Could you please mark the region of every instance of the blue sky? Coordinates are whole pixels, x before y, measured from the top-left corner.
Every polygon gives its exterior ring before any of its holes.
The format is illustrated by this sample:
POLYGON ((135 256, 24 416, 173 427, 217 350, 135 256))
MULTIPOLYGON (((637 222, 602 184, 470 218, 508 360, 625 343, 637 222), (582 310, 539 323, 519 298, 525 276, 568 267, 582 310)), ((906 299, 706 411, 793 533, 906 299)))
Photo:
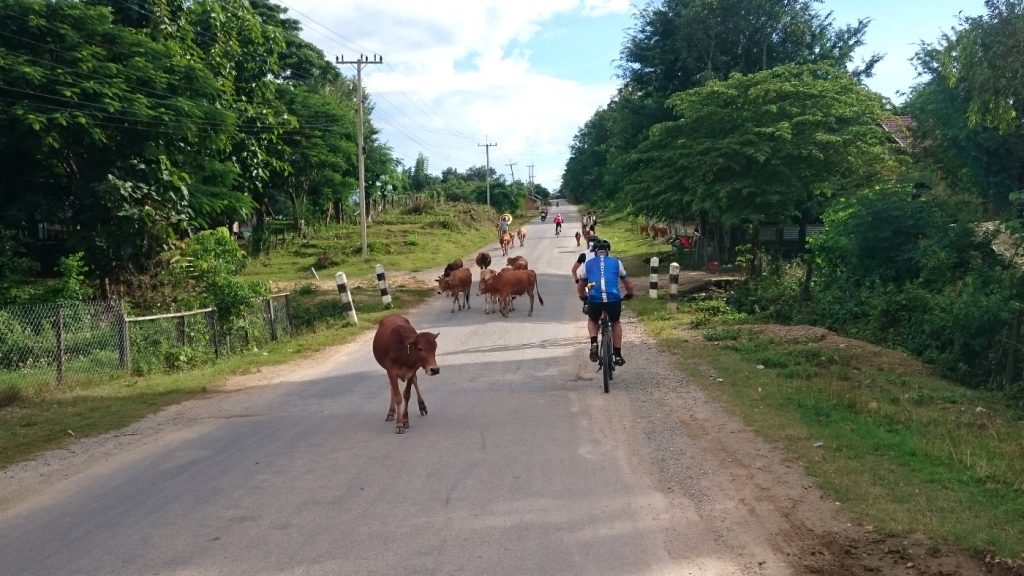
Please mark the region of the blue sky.
MULTIPOLYGON (((632 26, 636 0, 394 0, 375 2, 352 0, 276 0, 303 24, 305 38, 321 47, 329 59, 342 54, 347 60, 361 53, 382 55, 385 63, 364 68, 364 85, 377 105, 372 118, 398 157, 411 166, 420 152, 428 158, 430 171, 438 175, 446 166, 460 169, 486 164, 483 143, 497 143, 490 149, 491 167, 509 178, 511 162, 516 178, 527 181, 531 170, 535 181, 553 190, 557 189, 574 134, 599 106, 606 104, 617 86, 616 61, 625 35, 632 26)), ((857 57, 862 60, 875 51, 887 54, 867 86, 900 103, 916 77, 910 60, 921 40, 931 43, 957 24, 957 14, 976 15, 984 13, 983 0, 825 0, 819 9, 832 12, 836 24, 852 24, 859 18, 871 18, 866 46, 857 57)))

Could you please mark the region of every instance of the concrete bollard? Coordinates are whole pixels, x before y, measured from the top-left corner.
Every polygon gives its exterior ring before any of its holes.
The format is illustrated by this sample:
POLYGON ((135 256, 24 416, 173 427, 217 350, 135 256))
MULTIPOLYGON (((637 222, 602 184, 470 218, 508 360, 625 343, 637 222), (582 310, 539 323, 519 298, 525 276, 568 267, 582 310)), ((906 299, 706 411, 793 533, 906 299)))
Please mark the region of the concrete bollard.
POLYGON ((674 262, 670 264, 669 271, 669 278, 668 299, 667 310, 670 314, 676 312, 677 308, 679 281, 679 270, 680 268, 678 263, 674 262))
POLYGON ((384 308, 388 309, 392 308, 392 299, 389 292, 384 268, 382 264, 378 264, 375 266, 376 276, 384 308))
POLYGON ((659 269, 659 259, 653 256, 650 260, 650 270, 649 293, 649 297, 652 299, 657 299, 658 295, 659 269))
POLYGON ((343 311, 348 322, 352 324, 357 324, 358 322, 356 313, 348 286, 346 277, 343 272, 337 272, 336 277, 337 288, 341 299, 343 311))

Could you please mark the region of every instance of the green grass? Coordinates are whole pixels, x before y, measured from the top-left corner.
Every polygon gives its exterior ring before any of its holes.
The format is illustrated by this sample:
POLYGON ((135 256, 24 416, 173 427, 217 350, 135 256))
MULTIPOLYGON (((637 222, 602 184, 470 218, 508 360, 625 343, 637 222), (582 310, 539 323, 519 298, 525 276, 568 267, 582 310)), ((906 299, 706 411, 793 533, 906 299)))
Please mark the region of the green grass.
POLYGON ((333 278, 337 272, 344 272, 349 280, 375 276, 375 264, 382 264, 386 270, 418 271, 440 266, 456 258, 465 256, 493 239, 498 213, 483 206, 454 203, 450 204, 426 204, 422 210, 379 214, 367 227, 368 258, 362 257, 360 228, 356 225, 335 225, 318 228, 315 236, 306 239, 292 237, 284 245, 274 248, 267 254, 255 258, 241 276, 246 279, 266 281, 281 285, 310 280, 312 276, 311 268, 315 268, 321 279, 333 278))
MULTIPOLYGON (((859 346, 854 343, 843 348, 818 339, 791 340, 769 337, 743 324, 745 320, 720 303, 680 304, 677 314, 667 313, 664 288, 658 301, 641 296, 628 305, 659 344, 696 383, 765 438, 779 443, 801 461, 813 481, 855 518, 885 534, 923 534, 980 556, 991 553, 1008 559, 1024 556, 1024 416, 1009 408, 1010 403, 1000 395, 964 388, 934 375, 931 369, 897 352, 859 346), (713 370, 715 380, 702 376, 713 370)), ((614 252, 625 260, 633 278, 646 279, 648 268, 645 258, 661 248, 626 239, 614 252)), ((625 219, 604 221, 626 236, 629 224, 625 219)))

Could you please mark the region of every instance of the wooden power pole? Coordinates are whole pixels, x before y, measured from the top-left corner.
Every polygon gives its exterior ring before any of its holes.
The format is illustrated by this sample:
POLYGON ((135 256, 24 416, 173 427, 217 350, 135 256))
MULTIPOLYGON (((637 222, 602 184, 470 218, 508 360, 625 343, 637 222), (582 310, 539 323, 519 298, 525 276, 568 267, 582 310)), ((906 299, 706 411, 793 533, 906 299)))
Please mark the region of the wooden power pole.
POLYGON ((361 54, 356 60, 344 60, 344 56, 336 56, 336 64, 350 64, 355 65, 357 73, 357 96, 359 120, 358 129, 358 161, 359 195, 361 250, 363 259, 368 257, 366 212, 367 212, 365 188, 365 155, 364 132, 364 114, 362 80, 362 70, 365 65, 372 64, 379 64, 383 62, 382 56, 376 55, 372 58, 361 54))

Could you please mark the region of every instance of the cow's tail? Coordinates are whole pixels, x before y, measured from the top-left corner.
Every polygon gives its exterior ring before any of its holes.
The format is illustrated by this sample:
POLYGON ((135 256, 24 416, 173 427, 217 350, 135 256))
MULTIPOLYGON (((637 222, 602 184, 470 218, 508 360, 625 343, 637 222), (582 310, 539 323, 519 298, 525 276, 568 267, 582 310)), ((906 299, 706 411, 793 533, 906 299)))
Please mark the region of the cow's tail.
POLYGON ((544 305, 543 299, 539 291, 539 274, 535 280, 535 288, 538 300, 541 305, 544 305))

